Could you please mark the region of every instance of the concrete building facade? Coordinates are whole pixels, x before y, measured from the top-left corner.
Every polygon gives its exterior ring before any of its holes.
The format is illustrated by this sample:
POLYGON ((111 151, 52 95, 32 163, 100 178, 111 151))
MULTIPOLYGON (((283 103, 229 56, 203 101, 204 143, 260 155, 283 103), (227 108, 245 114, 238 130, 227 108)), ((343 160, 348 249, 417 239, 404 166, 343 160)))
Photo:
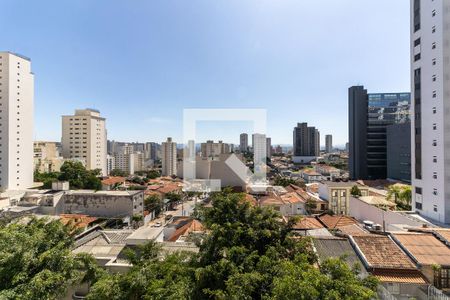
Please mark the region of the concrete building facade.
POLYGON ((332 135, 329 134, 325 136, 325 149, 326 153, 332 153, 333 151, 332 135))
POLYGON ((248 134, 246 133, 241 133, 240 136, 240 144, 239 148, 240 152, 247 152, 248 150, 248 134))
POLYGON ((407 182, 411 182, 411 123, 405 123, 403 124, 396 124, 388 126, 386 131, 387 151, 387 178, 392 179, 399 180, 407 182))
POLYGON ((8 52, 0 52, 0 191, 24 189, 32 187, 33 183, 33 122, 34 100, 34 75, 31 70, 31 63, 30 59, 20 55, 8 52))
POLYGON ((410 122, 410 93, 367 93, 363 86, 353 86, 349 88, 349 168, 350 178, 355 179, 387 179, 387 156, 386 127, 390 125, 406 123, 410 122))
POLYGON ((33 143, 34 159, 34 170, 43 173, 55 172, 59 172, 64 160, 60 155, 57 146, 55 142, 36 141, 33 143))
POLYGON ((177 175, 177 150, 176 143, 172 141, 172 137, 168 137, 166 141, 162 143, 161 149, 162 159, 162 175, 165 176, 170 176, 177 175))
POLYGON ((411 135, 411 143, 413 199, 413 208, 422 215, 441 222, 450 223, 450 63, 450 46, 449 41, 450 29, 448 25, 450 21, 450 1, 444 0, 427 1, 423 0, 411 0, 411 57, 412 109, 413 115, 411 135))
POLYGON ((62 153, 64 158, 80 160, 84 162, 87 169, 91 170, 100 169, 103 175, 107 175, 107 162, 106 158, 107 152, 107 144, 105 118, 101 118, 99 110, 89 109, 82 109, 76 110, 74 115, 62 116, 62 153))
POLYGON ((293 132, 293 161, 296 163, 308 163, 320 155, 320 134, 318 130, 314 127, 309 127, 307 123, 298 123, 293 132))

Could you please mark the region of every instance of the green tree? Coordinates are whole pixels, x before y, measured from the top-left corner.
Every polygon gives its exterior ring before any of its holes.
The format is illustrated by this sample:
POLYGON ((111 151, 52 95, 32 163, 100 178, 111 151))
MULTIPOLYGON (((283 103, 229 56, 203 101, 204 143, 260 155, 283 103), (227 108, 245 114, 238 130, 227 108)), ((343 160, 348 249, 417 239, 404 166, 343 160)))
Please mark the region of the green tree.
POLYGON ((90 256, 85 254, 76 255, 72 254, 71 249, 73 241, 71 237, 73 230, 70 226, 65 226, 59 221, 50 221, 46 219, 32 219, 26 224, 11 224, 0 228, 0 299, 60 299, 66 292, 69 287, 83 282, 92 283, 105 273, 97 267, 94 259, 90 256))
POLYGON ((50 189, 52 187, 52 183, 55 181, 57 181, 60 174, 58 173, 60 172, 41 173, 37 170, 34 173, 34 181, 37 182, 42 182, 43 184, 42 188, 46 189, 50 189))
POLYGON ((159 215, 162 209, 162 204, 163 206, 162 199, 157 195, 151 195, 144 199, 144 209, 150 212, 154 211, 155 213, 155 215, 159 215))
POLYGON ((99 169, 87 171, 81 162, 77 161, 65 161, 60 169, 60 174, 58 179, 62 181, 69 181, 70 187, 73 189, 88 189, 101 190, 101 181, 99 177, 100 173, 99 169))
POLYGON ((411 186, 407 185, 397 184, 393 184, 388 187, 388 190, 386 198, 391 201, 394 197, 394 201, 399 209, 407 210, 411 210, 411 186))
POLYGON ((356 185, 352 186, 352 187, 350 191, 351 195, 353 195, 355 197, 363 196, 362 195, 361 191, 357 185, 356 185))
POLYGON ((114 176, 127 177, 129 174, 126 172, 120 169, 114 169, 110 171, 110 176, 114 176))

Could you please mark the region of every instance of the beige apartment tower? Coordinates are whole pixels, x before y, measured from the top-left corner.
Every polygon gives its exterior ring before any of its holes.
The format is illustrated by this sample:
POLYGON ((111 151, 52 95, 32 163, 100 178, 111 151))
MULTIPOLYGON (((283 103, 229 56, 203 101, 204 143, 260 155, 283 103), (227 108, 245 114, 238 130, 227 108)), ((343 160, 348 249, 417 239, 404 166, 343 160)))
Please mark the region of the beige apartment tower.
POLYGON ((31 71, 31 60, 20 55, 8 52, 0 52, 0 190, 18 190, 32 187, 33 183, 33 131, 34 87, 34 75, 31 71))
POLYGON ((176 175, 177 173, 177 152, 176 143, 172 141, 172 138, 168 137, 166 142, 162 143, 161 151, 162 157, 162 175, 165 176, 169 176, 176 175))
POLYGON ((90 109, 79 109, 81 110, 76 110, 74 115, 62 116, 62 154, 64 158, 78 160, 82 161, 88 170, 100 169, 102 174, 103 175, 107 175, 107 142, 105 122, 105 118, 100 117, 100 113, 98 110, 90 109))

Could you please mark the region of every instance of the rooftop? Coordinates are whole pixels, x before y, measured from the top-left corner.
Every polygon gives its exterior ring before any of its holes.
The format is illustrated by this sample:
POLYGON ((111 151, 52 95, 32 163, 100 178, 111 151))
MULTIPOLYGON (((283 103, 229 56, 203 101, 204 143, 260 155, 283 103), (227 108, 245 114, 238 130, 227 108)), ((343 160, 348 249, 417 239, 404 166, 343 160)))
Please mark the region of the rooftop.
POLYGON ((335 215, 323 214, 318 217, 321 222, 329 229, 335 229, 346 226, 354 224, 358 224, 358 221, 351 217, 343 215, 335 215))
POLYGON ((437 264, 443 266, 450 266, 450 249, 444 243, 439 240, 431 233, 395 233, 394 237, 413 257, 419 264, 424 265, 428 265, 437 264))
POLYGON ((369 235, 351 236, 369 267, 377 269, 377 268, 392 269, 402 269, 415 270, 416 268, 412 261, 390 237, 382 235, 369 234, 369 235))
POLYGON ((308 216, 303 216, 293 227, 293 229, 298 230, 307 230, 323 228, 325 227, 314 217, 308 216))

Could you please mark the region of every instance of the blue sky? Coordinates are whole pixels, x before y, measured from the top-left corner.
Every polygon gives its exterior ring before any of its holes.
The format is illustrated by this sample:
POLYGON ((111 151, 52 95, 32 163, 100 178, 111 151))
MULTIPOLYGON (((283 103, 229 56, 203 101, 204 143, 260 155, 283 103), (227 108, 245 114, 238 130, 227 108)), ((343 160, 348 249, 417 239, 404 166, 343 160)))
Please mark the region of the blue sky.
MULTIPOLYGON (((325 134, 333 134, 335 144, 344 144, 347 140, 347 90, 350 85, 363 84, 372 92, 402 92, 410 90, 409 59, 409 0, 178 0, 140 0, 52 1, 0 0, 0 49, 21 53, 32 59, 32 68, 35 75, 35 139, 60 141, 61 129, 61 115, 70 114, 77 108, 95 107, 107 118, 108 138, 126 141, 163 141, 167 136, 182 141, 182 112, 186 108, 267 108, 267 131, 274 143, 292 144, 292 128, 299 122, 305 121, 319 128, 323 141, 325 134)), ((247 123, 222 124, 202 124, 199 139, 222 139, 229 142, 238 142, 240 132, 248 130, 247 123)))

